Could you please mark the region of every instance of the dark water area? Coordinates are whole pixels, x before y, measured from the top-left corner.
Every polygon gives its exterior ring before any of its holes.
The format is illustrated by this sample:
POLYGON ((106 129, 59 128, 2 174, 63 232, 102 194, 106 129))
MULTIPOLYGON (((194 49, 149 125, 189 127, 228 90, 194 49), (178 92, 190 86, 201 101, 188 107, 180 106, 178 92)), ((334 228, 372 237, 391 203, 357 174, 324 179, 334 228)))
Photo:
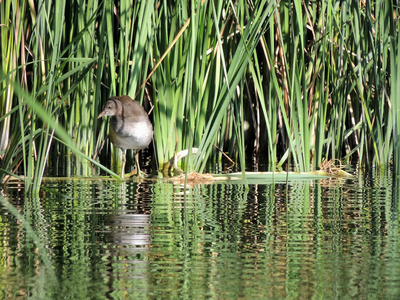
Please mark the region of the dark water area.
POLYGON ((10 185, 2 192, 0 218, 0 299, 289 299, 400 299, 399 186, 390 176, 362 175, 346 180, 332 179, 326 180, 292 181, 287 184, 267 184, 249 185, 248 191, 243 184, 219 183, 186 186, 165 181, 125 181, 87 179, 47 180, 39 197, 24 197, 20 186, 10 185))

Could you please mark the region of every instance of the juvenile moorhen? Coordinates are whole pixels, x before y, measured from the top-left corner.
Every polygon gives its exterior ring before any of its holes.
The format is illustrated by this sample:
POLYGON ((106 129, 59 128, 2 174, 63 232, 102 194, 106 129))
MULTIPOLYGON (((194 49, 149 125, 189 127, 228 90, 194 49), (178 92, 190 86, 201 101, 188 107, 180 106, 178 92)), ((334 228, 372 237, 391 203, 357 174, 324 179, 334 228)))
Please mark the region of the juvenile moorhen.
POLYGON ((124 174, 126 161, 126 149, 133 149, 135 152, 135 159, 138 177, 142 176, 139 165, 138 150, 146 148, 152 140, 153 136, 153 127, 145 110, 138 102, 133 100, 129 96, 123 95, 125 96, 119 96, 111 97, 106 103, 103 111, 99 114, 98 119, 107 116, 111 116, 109 135, 111 142, 122 151, 122 178, 124 178, 124 174))

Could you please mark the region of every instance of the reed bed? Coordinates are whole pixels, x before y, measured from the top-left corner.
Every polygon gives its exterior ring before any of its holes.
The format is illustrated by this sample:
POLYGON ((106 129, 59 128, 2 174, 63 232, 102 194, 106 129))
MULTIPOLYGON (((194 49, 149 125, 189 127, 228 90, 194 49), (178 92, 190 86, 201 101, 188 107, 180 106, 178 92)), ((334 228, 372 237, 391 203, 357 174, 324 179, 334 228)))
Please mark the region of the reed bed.
POLYGON ((149 112, 154 126, 154 163, 159 171, 175 153, 184 149, 199 148, 196 155, 190 154, 179 166, 186 171, 203 172, 210 161, 221 161, 225 154, 238 163, 242 171, 246 171, 245 158, 249 155, 267 160, 270 171, 292 165, 295 171, 305 172, 318 167, 323 159, 339 159, 347 163, 356 162, 367 168, 378 166, 384 171, 394 162, 395 174, 400 174, 399 125, 399 55, 398 22, 399 8, 390 1, 221 1, 213 0, 191 1, 116 1, 84 0, 36 1, 15 0, 0 2, 1 65, 0 70, 0 178, 2 182, 6 175, 20 176, 26 183, 27 191, 37 192, 46 172, 68 176, 79 175, 90 176, 97 172, 96 166, 113 175, 118 171, 119 152, 108 143, 98 152, 108 131, 107 123, 96 118, 108 96, 127 94, 141 102, 149 112))

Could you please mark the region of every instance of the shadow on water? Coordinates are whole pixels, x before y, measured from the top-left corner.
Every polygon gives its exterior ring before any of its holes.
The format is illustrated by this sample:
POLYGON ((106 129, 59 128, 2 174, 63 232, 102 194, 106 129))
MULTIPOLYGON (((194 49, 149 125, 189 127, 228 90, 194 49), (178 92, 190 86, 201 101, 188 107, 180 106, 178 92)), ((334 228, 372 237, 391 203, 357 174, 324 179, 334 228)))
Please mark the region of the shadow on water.
POLYGON ((119 182, 111 180, 86 180, 48 181, 42 194, 36 199, 24 198, 23 193, 16 187, 9 186, 2 198, 3 207, 0 212, 1 268, 0 293, 3 298, 104 298, 138 299, 143 298, 213 298, 217 299, 292 298, 304 299, 315 298, 357 298, 392 299, 400 296, 399 183, 383 176, 375 175, 344 180, 324 180, 294 181, 286 184, 266 184, 250 185, 248 190, 241 184, 221 183, 187 186, 165 182, 119 182))

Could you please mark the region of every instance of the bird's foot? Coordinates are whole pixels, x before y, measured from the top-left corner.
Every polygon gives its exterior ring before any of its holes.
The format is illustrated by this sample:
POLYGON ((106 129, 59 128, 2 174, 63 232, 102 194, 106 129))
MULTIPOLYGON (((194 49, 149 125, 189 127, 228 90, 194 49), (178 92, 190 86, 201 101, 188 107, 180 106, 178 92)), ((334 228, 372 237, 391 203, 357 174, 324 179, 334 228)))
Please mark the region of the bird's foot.
POLYGON ((128 178, 132 177, 136 175, 138 179, 139 178, 144 179, 148 177, 149 176, 145 173, 141 171, 137 172, 136 171, 135 169, 134 171, 133 171, 127 176, 128 178))

